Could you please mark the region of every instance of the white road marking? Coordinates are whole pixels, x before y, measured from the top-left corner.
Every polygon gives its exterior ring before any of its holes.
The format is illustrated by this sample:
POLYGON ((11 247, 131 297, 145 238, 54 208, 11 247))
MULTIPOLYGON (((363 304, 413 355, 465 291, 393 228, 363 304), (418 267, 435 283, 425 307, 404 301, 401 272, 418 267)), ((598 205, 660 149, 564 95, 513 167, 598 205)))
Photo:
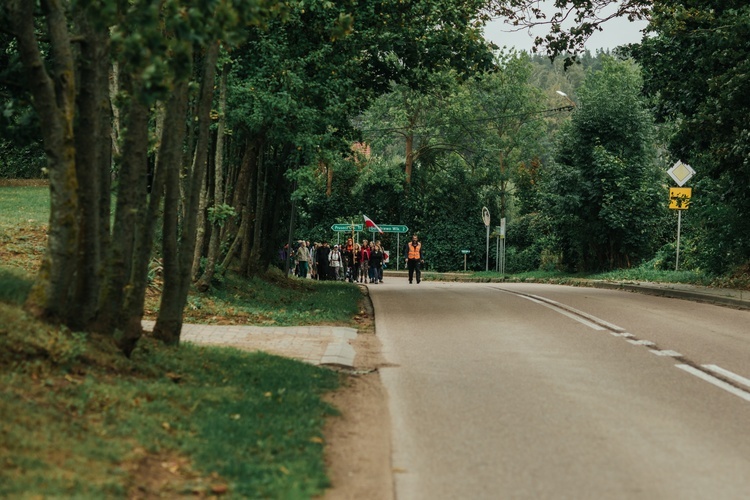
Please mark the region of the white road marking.
POLYGON ((595 330, 601 331, 606 329, 601 326, 597 324, 582 318, 573 314, 562 308, 544 301, 532 296, 522 295, 518 295, 521 297, 531 301, 549 308, 584 325, 595 330))
POLYGON ((681 364, 676 365, 676 367, 714 385, 724 390, 749 402, 750 402, 750 393, 745 392, 719 379, 688 365, 681 364))
POLYGON ((750 379, 743 377, 732 372, 715 365, 707 364, 709 365, 701 365, 705 368, 713 372, 721 375, 740 384, 750 388, 750 379))
POLYGON ((610 331, 610 335, 617 337, 631 338, 634 337, 633 335, 627 332, 621 332, 623 333, 618 332, 614 332, 610 331))
POLYGON ((627 340, 627 342, 632 344, 635 345, 647 346, 651 346, 655 345, 655 343, 651 341, 647 340, 627 340))
POLYGON ((682 354, 673 350, 652 350, 651 352, 656 355, 659 356, 680 357, 682 357, 682 354))

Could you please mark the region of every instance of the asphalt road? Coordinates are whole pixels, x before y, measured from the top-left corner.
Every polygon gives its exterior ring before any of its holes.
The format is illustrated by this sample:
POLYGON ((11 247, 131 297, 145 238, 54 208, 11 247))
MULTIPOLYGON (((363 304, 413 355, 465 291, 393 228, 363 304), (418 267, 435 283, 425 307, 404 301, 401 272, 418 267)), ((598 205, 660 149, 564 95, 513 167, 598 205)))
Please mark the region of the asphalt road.
POLYGON ((376 314, 376 329, 390 366, 380 372, 388 394, 393 427, 393 459, 397 499, 750 499, 750 311, 618 291, 534 284, 407 283, 406 279, 396 278, 369 288, 376 314))

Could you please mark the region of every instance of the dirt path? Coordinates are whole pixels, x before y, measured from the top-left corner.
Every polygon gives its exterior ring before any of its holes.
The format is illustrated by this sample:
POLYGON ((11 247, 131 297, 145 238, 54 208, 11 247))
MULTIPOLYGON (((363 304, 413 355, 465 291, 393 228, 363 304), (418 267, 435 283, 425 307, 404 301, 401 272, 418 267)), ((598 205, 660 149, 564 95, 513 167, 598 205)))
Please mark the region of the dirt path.
POLYGON ((345 386, 326 398, 341 411, 341 416, 330 418, 325 428, 327 466, 332 486, 324 495, 324 500, 371 500, 390 500, 394 498, 391 458, 391 444, 390 421, 387 398, 378 370, 385 364, 380 343, 375 334, 373 310, 368 296, 365 301, 366 319, 361 326, 356 340, 350 341, 356 351, 355 366, 348 377, 345 386))

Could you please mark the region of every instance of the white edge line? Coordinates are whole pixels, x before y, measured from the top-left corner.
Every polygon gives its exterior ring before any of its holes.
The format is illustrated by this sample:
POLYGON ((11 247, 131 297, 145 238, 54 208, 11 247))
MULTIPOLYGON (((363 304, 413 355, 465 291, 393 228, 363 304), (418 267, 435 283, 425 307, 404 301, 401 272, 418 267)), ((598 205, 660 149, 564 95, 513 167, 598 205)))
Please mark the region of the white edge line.
POLYGON ((682 355, 682 354, 673 350, 651 350, 652 353, 658 356, 679 357, 683 356, 682 355))
POLYGON ((654 346, 655 344, 654 342, 647 340, 627 340, 627 342, 633 344, 633 345, 644 346, 654 346))
POLYGON ((599 325, 602 325, 606 328, 595 328, 599 330, 609 329, 618 332, 625 332, 625 329, 579 310, 562 304, 553 300, 533 295, 529 295, 529 297, 533 297, 542 300, 546 303, 558 308, 561 310, 569 311, 587 319, 599 325))
POLYGON ((732 372, 715 365, 707 364, 709 365, 701 365, 705 368, 711 371, 721 375, 727 378, 735 381, 749 388, 750 388, 750 379, 745 378, 732 372))
POLYGON ((533 296, 519 295, 521 297, 531 301, 549 308, 580 323, 591 328, 595 330, 601 331, 605 329, 599 325, 577 316, 571 313, 566 310, 554 305, 550 304, 545 301, 540 300, 533 296))
POLYGON ((749 402, 750 402, 750 393, 745 392, 719 379, 705 373, 691 366, 683 364, 676 365, 676 367, 691 374, 724 390, 749 402))

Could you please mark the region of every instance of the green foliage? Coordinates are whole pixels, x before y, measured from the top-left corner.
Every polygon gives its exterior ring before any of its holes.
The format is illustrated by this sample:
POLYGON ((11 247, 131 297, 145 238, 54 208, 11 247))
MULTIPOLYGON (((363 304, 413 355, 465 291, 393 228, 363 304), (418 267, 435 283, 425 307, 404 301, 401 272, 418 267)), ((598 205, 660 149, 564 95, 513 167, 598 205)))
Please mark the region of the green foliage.
POLYGON ((664 175, 657 169, 653 125, 640 94, 641 81, 638 70, 633 64, 604 58, 602 70, 589 73, 583 86, 578 92, 580 104, 560 138, 555 161, 547 173, 545 181, 545 212, 549 214, 565 267, 581 270, 612 269, 620 267, 630 267, 647 258, 664 239, 663 230, 666 213, 666 192, 662 184, 664 175))
POLYGON ((690 183, 696 187, 685 236, 695 239, 699 265, 716 273, 727 273, 750 262, 750 219, 747 215, 750 197, 747 187, 750 183, 750 133, 747 126, 747 116, 750 109, 750 50, 746 42, 750 34, 750 6, 740 0, 693 2, 676 0, 655 5, 650 26, 651 33, 633 53, 643 67, 647 91, 654 99, 659 118, 674 123, 668 147, 671 157, 691 164, 698 174, 690 183))
POLYGON ((481 209, 485 201, 478 196, 483 183, 482 178, 472 175, 456 157, 449 157, 439 161, 438 168, 433 173, 422 169, 417 171, 409 195, 405 202, 403 219, 413 233, 417 233, 423 242, 427 270, 444 271, 463 269, 463 258, 462 249, 469 249, 468 264, 469 269, 484 268, 485 229, 481 217, 481 209))
POLYGON ((228 219, 237 215, 234 207, 224 203, 217 206, 213 206, 208 208, 208 220, 213 224, 219 226, 223 226, 228 219))

